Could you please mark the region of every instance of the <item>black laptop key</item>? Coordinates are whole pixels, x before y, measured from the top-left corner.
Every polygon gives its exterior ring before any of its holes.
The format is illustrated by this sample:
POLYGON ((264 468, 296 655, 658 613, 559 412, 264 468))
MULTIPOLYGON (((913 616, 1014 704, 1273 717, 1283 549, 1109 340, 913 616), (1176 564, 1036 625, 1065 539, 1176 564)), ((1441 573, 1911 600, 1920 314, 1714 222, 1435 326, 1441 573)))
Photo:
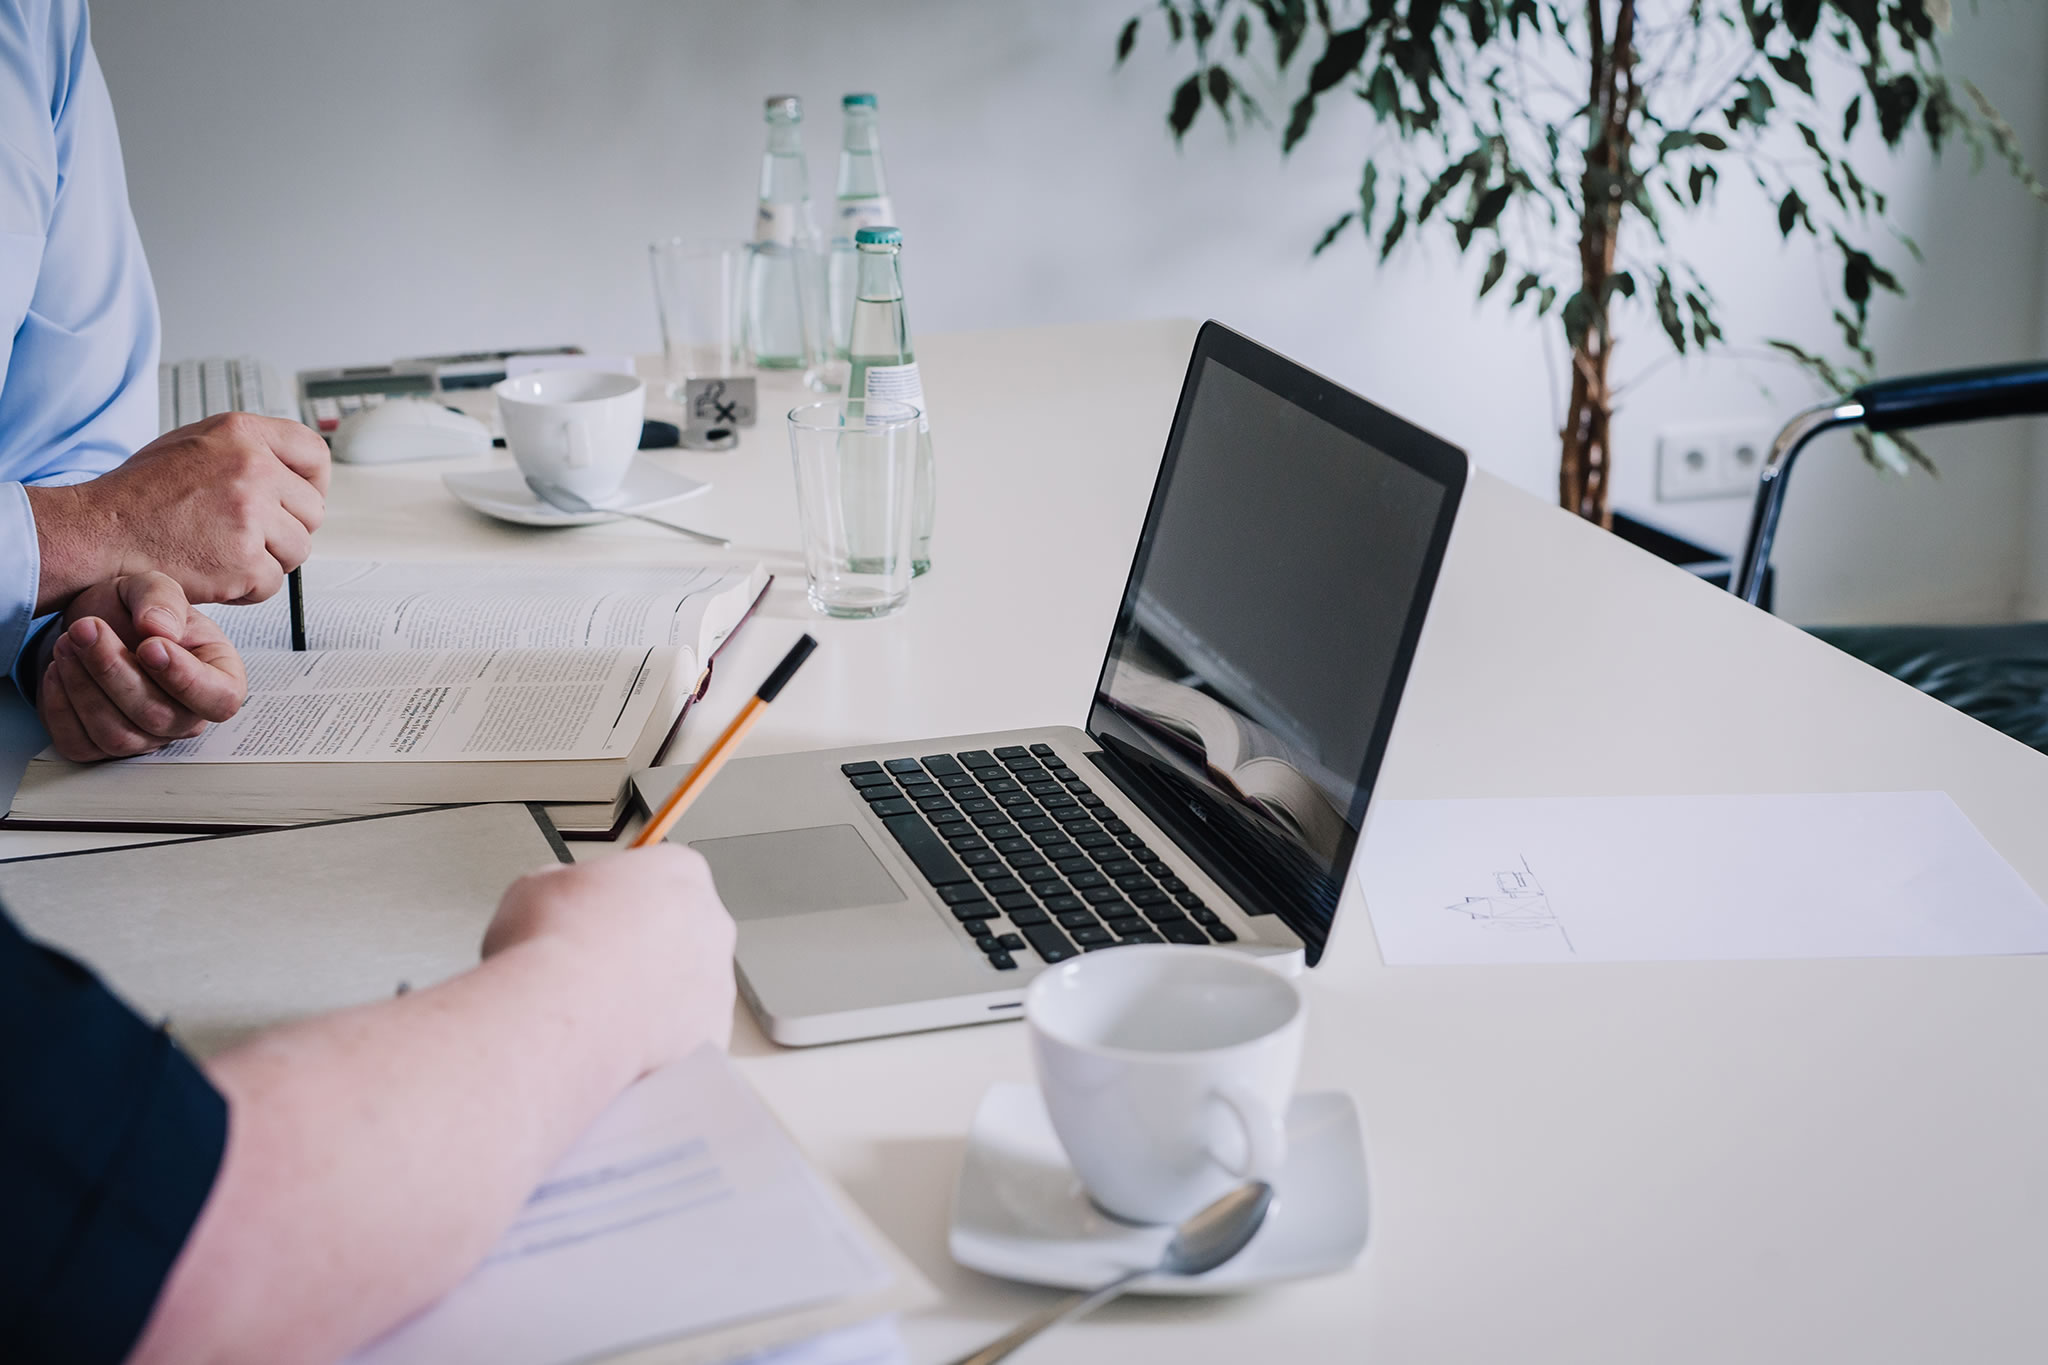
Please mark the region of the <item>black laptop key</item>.
POLYGON ((1076 951, 1064 934, 1056 928, 1049 924, 1024 927, 1023 933, 1034 950, 1048 963, 1055 963, 1066 960, 1076 955, 1076 951))
POLYGON ((1077 896, 1070 894, 1054 894, 1046 897, 1044 903, 1046 909, 1054 912, 1083 909, 1085 903, 1077 896))
POLYGON ((1008 855, 1023 851, 1031 846, 1029 840, 1014 835, 1009 837, 998 837, 992 838, 993 845, 998 852, 1008 855))
POLYGON ((996 799, 999 805, 1008 808, 1012 808, 1014 814, 1021 818, 1028 818, 1028 812, 1036 807, 1036 802, 1029 793, 1019 790, 997 794, 996 799))
POLYGON ((1025 945, 1023 938, 1015 933, 1005 933, 999 936, 999 946, 1006 950, 1013 950, 1022 949, 1025 945))
POLYGON ((1180 893, 1188 890, 1186 883, 1177 877, 1170 875, 1165 875, 1158 878, 1160 885, 1170 893, 1180 893))
POLYGON ((1102 798, 1091 793, 1078 794, 1077 799, 1083 808, 1093 811, 1098 811, 1105 806, 1102 798))
POLYGON ((1064 795, 1066 790, 1059 782, 1049 780, 1031 782, 1026 788, 1035 796, 1042 797, 1064 795))
POLYGON ((881 802, 871 808, 886 816, 883 823, 928 881, 937 886, 969 881, 968 874, 944 843, 920 818, 909 812, 909 802, 903 802, 904 810, 900 812, 883 812, 881 802))
POLYGON ((972 815, 997 810, 994 802, 982 797, 963 797, 960 801, 961 807, 966 814, 972 815))
POLYGON ((1194 945, 1202 945, 1210 941, 1200 928, 1187 920, 1169 921, 1160 927, 1159 932, 1171 943, 1194 945))
POLYGON ((994 756, 999 759, 1025 756, 1028 751, 1024 746, 1016 745, 998 747, 994 751, 994 756))
POLYGON ((936 822, 944 819, 941 813, 955 810, 952 804, 943 795, 925 797, 917 799, 918 809, 924 812, 936 822))
POLYGON ((1168 894, 1152 886, 1138 889, 1126 889, 1130 900, 1136 905, 1143 907, 1168 904, 1168 894))
POLYGON ((976 865, 970 869, 974 877, 985 883, 1010 877, 1010 871, 1000 860, 976 865))
POLYGON ((990 894, 999 896, 1024 890, 1023 884, 1014 878, 1005 876, 1001 878, 984 882, 984 889, 990 894))
POLYGON ((1131 875, 1138 872, 1138 866, 1135 862, 1125 858, 1118 858, 1101 863, 1101 871, 1107 876, 1114 878, 1131 875))
POLYGON ((963 820, 953 819, 934 822, 938 836, 956 844, 961 840, 972 839, 978 844, 973 826, 963 820))
POLYGON ((1189 892, 1184 892, 1176 894, 1175 899, 1178 905, 1184 909, 1191 910, 1203 908, 1205 904, 1199 896, 1189 892))
POLYGON ((1008 841, 1020 841, 1022 837, 1015 826, 1006 822, 985 825, 982 831, 985 837, 1001 851, 1008 852, 1022 844, 1013 844, 1008 841))
POLYGON ((1049 841, 1033 839, 1038 843, 1041 854, 1054 863, 1084 856, 1077 846, 1067 842, 1049 841))
MULTIPOLYGON (((871 809, 886 821, 891 818, 911 815, 916 810, 912 802, 900 798, 894 798, 871 802, 871 809)), ((920 819, 915 822, 921 832, 927 831, 924 822, 920 819)))
POLYGON ((1205 907, 1194 909, 1188 912, 1191 919, 1207 928, 1213 928, 1222 922, 1214 911, 1205 907))
POLYGON ((874 802, 900 798, 900 793, 893 783, 883 785, 874 785, 856 789, 858 794, 870 802, 874 802))
MULTIPOLYGON (((970 813, 971 823, 985 830, 997 826, 1007 826, 1010 818, 1001 811, 992 809, 970 813)), ((970 802, 962 804, 971 805, 978 803, 970 802)))
POLYGON ((1092 791, 1079 776, 1070 769, 1057 774, 1060 781, 1069 792, 1077 796, 1089 795, 1092 791))
POLYGON ((1237 935, 1225 925, 1219 923, 1214 925, 1205 926, 1208 933, 1213 940, 1220 943, 1227 943, 1236 941, 1237 935))
MULTIPOLYGON (((957 920, 965 921, 995 915, 995 907, 977 894, 948 906, 957 920)), ((976 890, 957 886, 945 890, 976 890)))
POLYGON ((1077 850, 1068 842, 1065 832, 1059 828, 1055 822, 1046 821, 1045 823, 1052 825, 1052 829, 1027 831, 1034 843, 1049 857, 1072 856, 1077 850), (1054 850, 1065 850, 1064 854, 1054 850))
POLYGON ((1065 761, 1055 753, 1041 756, 1043 762, 1048 769, 1058 774, 1065 775, 1071 771, 1065 761))
POLYGON ((1064 809, 1051 812, 1051 817, 1067 827, 1071 833, 1092 832, 1097 828, 1091 815, 1083 808, 1077 806, 1071 809, 1064 809))
POLYGON ((1107 921, 1107 927, 1120 938, 1128 938, 1132 933, 1149 932, 1149 925, 1142 918, 1135 916, 1119 917, 1107 921))
POLYGON ((1008 770, 998 766, 980 767, 972 769, 972 775, 980 782, 989 782, 1009 779, 1008 770))
MULTIPOLYGON (((1096 885, 1082 889, 1081 893, 1084 900, 1092 904, 1100 904, 1121 900, 1118 892, 1112 887, 1105 885, 1096 885)), ((1076 877, 1075 881, 1077 885, 1080 879, 1076 877)))
POLYGON ((897 758, 885 761, 883 766, 889 771, 895 773, 917 773, 921 771, 921 765, 917 760, 909 758, 897 758))
POLYGON ((1108 946, 1115 942, 1115 936, 1106 928, 1098 926, 1091 928, 1077 928, 1072 931, 1073 941, 1085 947, 1108 946))
POLYGON ((1001 944, 994 934, 985 933, 975 940, 975 946, 985 954, 1001 951, 1001 944))
POLYGON ((969 769, 997 766, 993 755, 986 750, 958 752, 955 756, 960 763, 969 769))
POLYGON ((1092 848, 1088 850, 1091 857, 1099 864, 1125 861, 1125 855, 1124 850, 1112 844, 1092 848))
POLYGON ((1072 840, 1083 849, 1093 849, 1107 847, 1114 845, 1113 837, 1098 830, 1091 832, 1075 835, 1072 840))
MULTIPOLYGON (((1131 893, 1154 889, 1150 880, 1141 873, 1117 876, 1113 878, 1115 884, 1122 892, 1131 893)), ((1104 869, 1106 875, 1109 869, 1104 869)))
POLYGON ((997 904, 1007 913, 1023 912, 1035 908, 1036 902, 1029 894, 1020 889, 1015 891, 1003 893, 997 896, 997 904))
POLYGON ((1103 827, 1113 835, 1120 835, 1130 832, 1128 825, 1119 819, 1112 817, 1104 820, 1103 827))
POLYGON ((881 763, 873 761, 861 761, 841 764, 841 772, 851 778, 862 775, 878 773, 882 771, 881 763))
POLYGON ((965 880, 942 885, 937 888, 941 899, 949 904, 968 904, 982 899, 982 893, 979 887, 972 882, 965 880))
POLYGON ((850 781, 856 788, 885 787, 893 787, 893 780, 890 775, 878 770, 872 772, 857 774, 851 777, 850 781))
MULTIPOLYGON (((960 860, 969 867, 998 863, 999 859, 995 851, 984 845, 976 848, 960 851, 960 860)), ((975 843, 980 844, 976 839, 975 843)))
POLYGON ((1028 745, 1028 752, 1043 757, 1052 755, 1054 751, 1048 743, 1039 742, 1028 745))
POLYGON ((1020 929, 1035 925, 1042 925, 1050 922, 1046 912, 1035 907, 1019 907, 1006 910, 1010 922, 1020 929))
POLYGON ((1027 834, 1058 833, 1061 838, 1066 838, 1056 821, 1044 816, 1029 816, 1018 819, 1018 827, 1027 834))
POLYGON ((947 790, 968 791, 977 789, 977 784, 970 774, 956 771, 938 775, 938 784, 947 790))
POLYGON ((1019 784, 1007 778, 998 778, 985 783, 986 790, 992 795, 998 795, 1006 793, 1014 793, 1022 790, 1019 784))
POLYGON ((1028 883, 1039 883, 1059 880, 1059 875, 1052 867, 1041 865, 1021 867, 1016 870, 1020 879, 1028 883))
POLYGON ((1006 859, 1013 867, 1019 868, 1041 866, 1045 864, 1045 859, 1034 849, 1028 847, 1009 854, 1006 859))
POLYGON ((977 918, 963 922, 961 927, 965 930, 969 937, 977 939, 984 936, 988 933, 988 920, 977 918))
POLYGON ((1107 879, 1097 872, 1091 871, 1073 873, 1068 879, 1072 885, 1079 889, 1101 888, 1107 886, 1107 879))
POLYGON ((1061 912, 1056 917, 1059 924, 1067 928, 1092 927, 1100 924, 1100 920, 1091 912, 1084 910, 1061 912))
POLYGON ((1071 875, 1084 872, 1090 872, 1094 869, 1092 862, 1084 857, 1078 856, 1056 859, 1053 864, 1062 874, 1071 875))
POLYGON ((1126 944, 1156 944, 1164 941, 1158 933, 1148 930, 1136 932, 1123 937, 1121 941, 1126 944))
POLYGON ((1074 798, 1063 795, 1050 795, 1041 798, 1042 805, 1049 811, 1056 812, 1071 808, 1079 809, 1079 804, 1074 798))
POLYGON ((990 846, 972 831, 971 827, 965 827, 967 832, 949 837, 948 842, 953 851, 962 853, 986 849, 990 846))
POLYGON ((1136 861, 1147 866, 1148 870, 1157 874, 1161 869, 1156 865, 1162 862, 1158 854, 1147 847, 1139 846, 1128 850, 1131 857, 1136 861))
POLYGON ((1144 913, 1154 926, 1163 931, 1168 924, 1189 923, 1182 912, 1175 907, 1169 905, 1165 906, 1147 908, 1144 913))
POLYGON ((962 774, 962 767, 954 757, 944 754, 925 756, 921 761, 923 768, 934 776, 941 777, 962 774))
POLYGON ((999 970, 1013 970, 1017 965, 1013 956, 1010 951, 999 949, 988 954, 988 959, 991 965, 999 970))
POLYGON ((923 781, 907 781, 904 786, 904 794, 914 800, 926 797, 939 796, 943 789, 934 783, 923 781))

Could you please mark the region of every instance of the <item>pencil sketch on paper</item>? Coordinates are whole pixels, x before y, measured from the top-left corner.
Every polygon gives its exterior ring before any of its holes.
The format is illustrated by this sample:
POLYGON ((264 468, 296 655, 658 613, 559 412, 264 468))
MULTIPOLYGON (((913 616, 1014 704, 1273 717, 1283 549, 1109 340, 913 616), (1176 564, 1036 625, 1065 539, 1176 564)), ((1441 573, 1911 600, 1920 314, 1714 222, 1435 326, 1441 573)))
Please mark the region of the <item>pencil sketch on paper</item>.
POLYGON ((1487 895, 1469 896, 1446 907, 1449 912, 1463 915, 1486 931, 1504 933, 1556 933, 1569 953, 1574 951, 1569 935, 1553 909, 1548 896, 1525 857, 1518 857, 1518 868, 1498 871, 1493 874, 1494 889, 1487 895))

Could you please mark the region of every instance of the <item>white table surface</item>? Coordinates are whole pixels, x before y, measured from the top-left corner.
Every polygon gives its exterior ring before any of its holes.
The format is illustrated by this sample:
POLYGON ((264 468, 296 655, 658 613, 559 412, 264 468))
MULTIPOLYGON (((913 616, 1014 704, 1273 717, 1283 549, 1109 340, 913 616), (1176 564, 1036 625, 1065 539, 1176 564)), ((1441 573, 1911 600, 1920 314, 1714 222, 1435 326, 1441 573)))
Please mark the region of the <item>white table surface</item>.
MULTIPOLYGON (((1314 1003, 1302 1084, 1351 1092, 1366 1120, 1374 1196, 1372 1241, 1350 1273, 1228 1300, 1123 1301, 1039 1346, 1021 1360, 1612 1362, 2041 1360, 2048 1347, 2048 962, 2037 958, 1386 969, 1353 888, 1324 963, 1305 977, 1314 1003)), ((1944 789, 2037 890, 2048 894, 2048 760, 1488 476, 1470 485, 1379 788, 1388 797, 1944 789)), ((658 456, 717 485, 671 515, 727 534, 782 575, 764 615, 737 640, 681 745, 693 757, 801 629, 824 644, 749 741, 753 752, 1082 720, 1193 336, 1191 324, 1157 322, 934 336, 921 345, 941 476, 935 568, 897 619, 827 623, 804 609, 788 465, 778 419, 794 388, 764 387, 763 420, 733 453, 658 456)), ((971 1114, 988 1083, 1030 1076, 1022 1027, 1004 1024, 791 1052, 775 1048, 742 1016, 733 1047, 745 1072, 803 1143, 942 1289, 945 1304, 904 1324, 914 1361, 942 1362, 1042 1304, 1048 1295, 953 1267, 944 1249, 947 1206, 971 1114)), ((701 561, 719 554, 637 524, 541 533, 490 524, 441 494, 438 467, 338 471, 318 554, 701 561)), ((0 716, 9 790, 35 731, 18 704, 0 716)), ((0 834, 0 855, 79 845, 83 836, 0 834)))

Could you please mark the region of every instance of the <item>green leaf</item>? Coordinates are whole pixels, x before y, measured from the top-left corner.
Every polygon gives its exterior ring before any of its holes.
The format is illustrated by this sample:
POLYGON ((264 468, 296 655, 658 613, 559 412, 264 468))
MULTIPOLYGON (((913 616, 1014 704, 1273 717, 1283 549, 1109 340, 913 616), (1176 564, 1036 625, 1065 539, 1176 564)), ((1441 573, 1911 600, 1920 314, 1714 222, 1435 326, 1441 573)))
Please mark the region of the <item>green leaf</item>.
POLYGON ((1478 230, 1492 227, 1499 218, 1512 194, 1512 186, 1504 184, 1489 189, 1480 197, 1470 220, 1471 229, 1478 230))
POLYGON ((1349 226, 1357 215, 1352 211, 1347 211, 1328 227, 1312 251, 1312 256, 1319 256, 1330 247, 1345 228, 1349 226))
POLYGON ((1477 297, 1483 298, 1498 284, 1507 267, 1507 253, 1503 250, 1496 250, 1490 260, 1482 277, 1477 297))
POLYGON ((1283 135, 1282 146, 1283 156, 1289 153, 1307 133, 1314 111, 1314 102, 1311 97, 1303 96, 1293 106, 1287 127, 1283 135))
POLYGON ((1408 223, 1408 213, 1405 204, 1397 200, 1396 209, 1380 245, 1380 261, 1385 262, 1394 248, 1402 238, 1408 223))
POLYGON ((1161 8, 1166 12, 1170 37, 1173 44, 1177 45, 1183 40, 1185 33, 1184 23, 1181 14, 1175 6, 1162 0, 1161 8))
POLYGON ((1753 44, 1757 51, 1763 51, 1776 21, 1776 14, 1767 3, 1760 7, 1755 0, 1740 0, 1743 18, 1749 30, 1753 44))
POLYGON ((1198 49, 1207 45, 1214 33, 1214 23, 1211 17, 1197 0, 1191 6, 1193 35, 1198 49))
POLYGON ((1654 292, 1654 303, 1659 322, 1675 349, 1682 355, 1686 350, 1686 337, 1677 304, 1676 292, 1667 272, 1662 269, 1658 270, 1658 282, 1654 292))
POLYGON ((1582 348, 1592 324, 1593 306, 1582 290, 1568 297, 1563 307, 1561 316, 1568 344, 1576 351, 1582 348))
POLYGON ((1697 146, 1713 152, 1724 152, 1728 145, 1725 139, 1714 133, 1685 130, 1675 130, 1665 134, 1658 144, 1657 155, 1659 161, 1671 152, 1688 147, 1697 146))
POLYGON ((1360 202, 1359 216, 1363 225, 1369 230, 1376 206, 1377 165, 1373 162, 1368 161, 1364 169, 1359 192, 1360 202))
POLYGON ((1848 142, 1859 122, 1862 108, 1862 95, 1854 96, 1844 112, 1842 127, 1842 141, 1848 142))
POLYGON ((1688 174, 1688 188, 1693 205, 1701 204, 1707 184, 1718 184, 1718 172, 1712 165, 1700 165, 1692 167, 1688 174))
POLYGON ((1469 156, 1453 163, 1443 171, 1425 192, 1416 209, 1415 220, 1418 225, 1427 221, 1435 209, 1448 194, 1464 177, 1475 169, 1472 160, 1469 156))
POLYGON ((1362 24, 1353 29, 1331 33, 1323 53, 1311 68, 1308 84, 1308 97, 1314 97, 1334 87, 1357 69, 1367 50, 1369 35, 1366 25, 1362 24))
POLYGON ((1222 66, 1211 66, 1206 73, 1207 92, 1218 111, 1228 125, 1231 120, 1229 100, 1234 88, 1234 80, 1222 66))
POLYGON ((1782 79, 1809 97, 1814 93, 1811 79, 1803 53, 1795 49, 1785 56, 1770 56, 1768 62, 1782 79))
POLYGON ((1188 78, 1175 92, 1169 117, 1169 123, 1177 142, 1182 139, 1198 114, 1202 103, 1202 92, 1200 76, 1196 75, 1188 78))
POLYGON ((1785 23, 1794 38, 1803 43, 1811 39, 1816 28, 1820 13, 1820 0, 1784 0, 1782 8, 1785 23))
POLYGON ((1530 292, 1538 287, 1540 283, 1539 277, 1532 273, 1525 273, 1517 283, 1508 307, 1513 308, 1521 305, 1530 292))
POLYGON ((1782 237, 1788 237, 1793 227, 1804 219, 1810 232, 1812 227, 1805 203, 1796 190, 1789 190, 1779 204, 1777 217, 1782 237))
MULTIPOLYGON (((1470 37, 1474 48, 1484 48, 1493 35, 1494 21, 1493 10, 1497 0, 1466 0, 1465 6, 1470 37)), ((1411 32, 1413 27, 1411 19, 1411 32)))
POLYGON ((1368 83, 1365 95, 1373 108, 1377 119, 1384 122, 1395 116, 1400 107, 1398 86, 1392 73, 1385 65, 1376 68, 1368 83))
POLYGON ((1892 81, 1871 83, 1870 90, 1879 121, 1880 132, 1887 145, 1896 146, 1920 99, 1920 87, 1912 75, 1902 74, 1892 81))
POLYGON ((1240 14, 1233 28, 1233 45, 1237 55, 1242 58, 1247 52, 1252 32, 1248 16, 1240 14))
POLYGON ((1618 294, 1624 297, 1633 298, 1636 292, 1636 283, 1632 274, 1626 270, 1609 275, 1604 286, 1605 292, 1610 296, 1618 294))
POLYGON ((1544 285, 1539 292, 1537 312, 1539 317, 1546 315, 1555 303, 1557 295, 1557 290, 1555 286, 1544 285))
POLYGON ((1121 66, 1127 59, 1133 50, 1139 33, 1140 23, 1139 18, 1133 17, 1124 26, 1119 35, 1116 46, 1116 65, 1121 66))

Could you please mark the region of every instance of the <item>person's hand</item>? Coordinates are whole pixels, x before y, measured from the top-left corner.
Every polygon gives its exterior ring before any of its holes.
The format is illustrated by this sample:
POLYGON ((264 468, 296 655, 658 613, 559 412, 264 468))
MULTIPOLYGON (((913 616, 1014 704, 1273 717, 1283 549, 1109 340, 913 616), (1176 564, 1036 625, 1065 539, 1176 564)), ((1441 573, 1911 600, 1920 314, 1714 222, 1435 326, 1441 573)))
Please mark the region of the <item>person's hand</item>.
POLYGON ((545 940, 565 945, 596 963, 602 986, 638 1016, 649 1047, 641 1070, 652 1070, 710 1040, 723 1049, 729 1044, 735 991, 732 961, 736 928, 719 899, 705 860, 693 851, 670 843, 582 863, 550 867, 518 879, 505 893, 482 945, 487 958, 526 943, 545 940))
POLYGON ((247 690, 242 661, 215 621, 190 607, 176 582, 161 572, 120 577, 81 591, 40 645, 37 708, 59 754, 80 763, 143 753, 200 732, 208 722, 228 720, 239 710, 247 690))
POLYGON ((329 451, 318 435, 299 423, 247 413, 224 413, 166 433, 110 472, 82 484, 28 488, 43 566, 37 611, 51 610, 92 584, 132 574, 160 571, 177 581, 190 601, 243 603, 264 600, 276 592, 286 572, 306 560, 312 534, 323 521, 329 474, 329 451))

